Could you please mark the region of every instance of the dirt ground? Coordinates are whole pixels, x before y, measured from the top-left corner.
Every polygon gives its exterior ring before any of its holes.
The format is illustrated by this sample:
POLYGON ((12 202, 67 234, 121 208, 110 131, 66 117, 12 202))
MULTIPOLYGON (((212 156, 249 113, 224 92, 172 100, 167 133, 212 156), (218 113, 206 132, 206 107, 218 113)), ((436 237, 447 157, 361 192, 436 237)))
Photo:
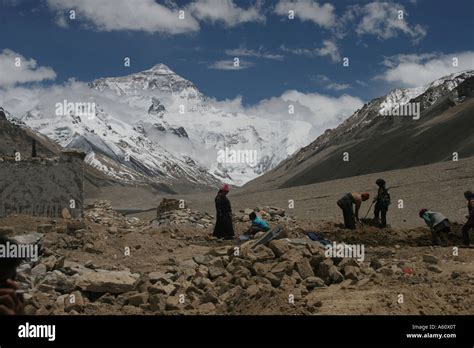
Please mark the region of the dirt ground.
MULTIPOLYGON (((370 276, 358 281, 347 279, 340 283, 313 290, 306 294, 301 295, 289 288, 277 291, 271 287, 261 290, 258 295, 248 295, 244 292, 223 303, 218 303, 206 312, 201 308, 185 308, 159 314, 274 314, 350 314, 474 314, 474 249, 458 248, 460 241, 460 225, 455 225, 447 247, 430 247, 429 231, 425 228, 389 229, 382 230, 369 226, 363 226, 355 231, 344 230, 337 222, 327 222, 299 224, 304 228, 318 231, 323 237, 331 241, 343 241, 349 244, 363 244, 366 248, 361 270, 368 269, 373 259, 382 264, 385 271, 371 272, 370 276), (422 260, 425 253, 433 256, 438 260, 435 270, 428 268, 431 264, 422 260), (294 301, 289 301, 289 296, 293 296, 294 301)), ((98 222, 87 219, 87 229, 81 231, 80 239, 64 232, 69 220, 38 218, 26 216, 11 216, 0 220, 0 227, 13 227, 15 235, 36 230, 40 224, 53 224, 54 230, 45 235, 43 244, 47 255, 64 256, 68 262, 83 264, 93 264, 93 268, 109 270, 129 270, 143 275, 152 272, 165 272, 172 267, 180 267, 182 262, 225 245, 240 246, 243 242, 236 240, 222 242, 210 237, 212 231, 184 226, 151 227, 147 222, 134 222, 136 227, 131 228, 123 217, 108 219, 98 222), (70 248, 71 240, 82 244, 70 248), (124 255, 125 247, 131 250, 129 257, 124 255), (88 250, 84 245, 93 245, 88 250)), ((83 314, 158 314, 137 307, 106 304, 97 305, 95 296, 85 294, 88 298, 83 314)), ((62 314, 52 305, 40 305, 33 314, 62 314)), ((52 292, 47 294, 36 293, 43 303, 56 302, 59 294, 52 292)), ((240 222, 235 225, 237 234, 242 234, 248 223, 240 222)))

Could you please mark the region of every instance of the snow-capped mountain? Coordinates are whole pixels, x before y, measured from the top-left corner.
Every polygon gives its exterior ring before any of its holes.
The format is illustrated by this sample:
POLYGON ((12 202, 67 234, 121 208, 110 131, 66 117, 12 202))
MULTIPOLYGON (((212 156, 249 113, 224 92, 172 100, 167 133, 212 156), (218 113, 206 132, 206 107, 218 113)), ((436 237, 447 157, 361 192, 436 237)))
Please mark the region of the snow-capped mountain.
POLYGON ((414 88, 396 89, 384 96, 370 101, 334 129, 329 129, 309 144, 268 172, 245 185, 244 188, 250 191, 257 191, 303 185, 335 179, 365 174, 428 164, 440 161, 451 160, 453 152, 461 152, 464 157, 474 155, 474 147, 469 132, 472 126, 474 71, 468 70, 445 76, 426 85, 414 88), (420 104, 420 118, 406 117, 387 117, 385 111, 408 104, 420 104), (343 161, 344 152, 350 156, 348 161, 343 161))
POLYGON ((200 92, 193 83, 179 76, 162 63, 148 70, 121 77, 101 78, 82 88, 70 87, 68 92, 55 91, 48 101, 39 101, 37 105, 24 114, 14 116, 36 131, 46 135, 64 147, 79 148, 87 152, 86 162, 114 178, 128 183, 151 181, 170 184, 184 182, 209 186, 215 186, 224 181, 236 185, 240 185, 269 170, 310 141, 310 124, 304 121, 290 120, 281 122, 250 115, 222 110, 200 92))
POLYGON ((335 141, 345 134, 353 133, 360 130, 364 131, 367 128, 380 117, 383 116, 385 111, 397 106, 402 106, 412 101, 420 102, 421 112, 433 104, 440 98, 456 88, 461 83, 467 79, 474 76, 474 70, 467 70, 445 76, 428 84, 419 87, 396 89, 382 97, 374 99, 366 104, 361 108, 355 111, 355 113, 334 129, 328 130, 309 145, 299 152, 300 155, 310 148, 314 150, 319 148, 330 142, 335 141))

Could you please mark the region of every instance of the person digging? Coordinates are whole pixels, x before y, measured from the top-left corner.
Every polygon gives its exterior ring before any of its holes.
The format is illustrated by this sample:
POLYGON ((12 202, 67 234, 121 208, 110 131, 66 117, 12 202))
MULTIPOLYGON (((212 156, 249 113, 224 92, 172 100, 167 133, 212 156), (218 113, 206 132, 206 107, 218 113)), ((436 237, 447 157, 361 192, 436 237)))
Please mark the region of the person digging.
POLYGON ((247 231, 243 234, 253 237, 256 233, 261 232, 267 232, 270 228, 268 222, 264 220, 257 216, 255 212, 253 212, 249 214, 250 222, 251 220, 251 225, 247 231))
POLYGON ((370 197, 369 193, 360 194, 356 192, 346 193, 341 199, 337 200, 337 205, 339 206, 343 213, 344 222, 345 228, 354 230, 356 227, 356 222, 360 223, 359 216, 359 212, 361 205, 363 201, 367 201, 370 197), (355 207, 355 214, 354 211, 354 205, 355 207))
POLYGON ((440 246, 447 246, 448 242, 447 234, 451 231, 451 226, 449 221, 443 214, 426 209, 421 209, 419 212, 419 217, 423 219, 431 231, 432 237, 432 244, 440 246))

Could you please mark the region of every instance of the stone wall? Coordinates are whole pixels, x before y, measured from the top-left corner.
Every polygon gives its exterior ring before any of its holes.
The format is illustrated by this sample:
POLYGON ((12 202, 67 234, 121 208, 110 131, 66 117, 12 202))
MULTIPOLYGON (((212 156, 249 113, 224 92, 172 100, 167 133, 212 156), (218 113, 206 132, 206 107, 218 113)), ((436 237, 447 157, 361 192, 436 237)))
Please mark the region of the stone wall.
POLYGON ((65 208, 69 210, 70 215, 75 218, 81 218, 83 214, 83 208, 84 154, 76 151, 65 151, 60 156, 53 158, 34 158, 26 160, 16 161, 14 157, 0 157, 0 218, 12 214, 23 214, 47 217, 61 217, 65 208), (71 208, 71 200, 73 200, 76 208, 71 208))

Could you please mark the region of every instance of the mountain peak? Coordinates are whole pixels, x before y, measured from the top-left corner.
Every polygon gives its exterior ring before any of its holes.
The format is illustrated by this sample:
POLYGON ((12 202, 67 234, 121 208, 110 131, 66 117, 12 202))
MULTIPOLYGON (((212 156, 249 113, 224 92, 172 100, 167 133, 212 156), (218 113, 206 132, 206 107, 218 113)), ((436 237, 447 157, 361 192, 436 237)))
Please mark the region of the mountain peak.
POLYGON ((174 74, 174 73, 167 65, 160 63, 153 66, 153 67, 147 70, 148 71, 150 71, 160 73, 174 74))

